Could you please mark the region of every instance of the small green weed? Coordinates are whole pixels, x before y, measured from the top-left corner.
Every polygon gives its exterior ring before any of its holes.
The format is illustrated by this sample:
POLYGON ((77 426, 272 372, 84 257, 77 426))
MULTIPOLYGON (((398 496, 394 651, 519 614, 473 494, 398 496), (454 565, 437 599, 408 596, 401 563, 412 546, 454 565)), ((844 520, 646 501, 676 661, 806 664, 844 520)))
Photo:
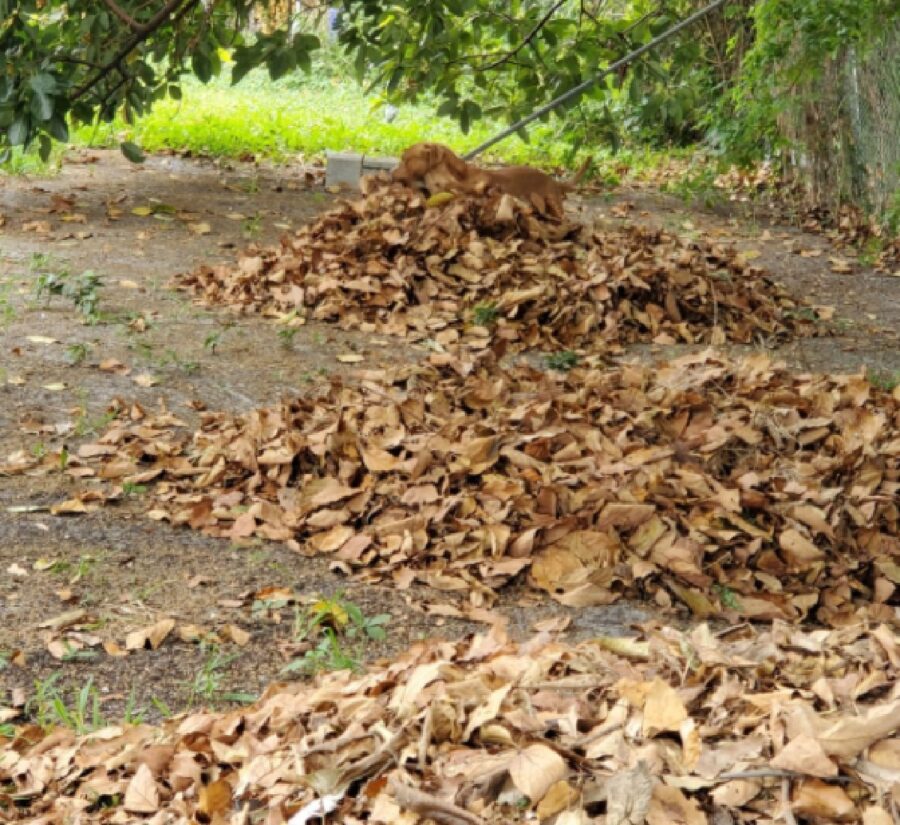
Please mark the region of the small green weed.
POLYGON ((794 318, 815 323, 821 321, 820 317, 814 308, 810 307, 802 307, 795 309, 789 309, 784 311, 785 318, 794 318))
POLYGON ((738 611, 741 610, 740 600, 735 592, 726 586, 715 584, 712 588, 713 593, 717 595, 724 608, 738 611))
POLYGON ((81 342, 69 345, 66 349, 64 357, 67 363, 73 366, 80 364, 86 359, 89 351, 89 345, 81 342))
POLYGON ((579 358, 577 354, 569 350, 559 352, 550 354, 545 359, 546 366, 550 369, 561 371, 568 371, 574 368, 579 362, 579 358))
POLYGON ((661 188, 679 197, 688 205, 699 203, 709 209, 722 202, 725 196, 721 189, 716 186, 716 179, 719 173, 713 164, 705 163, 697 167, 695 167, 674 183, 665 183, 661 188))
POLYGON ((249 178, 241 182, 240 187, 243 192, 250 195, 254 195, 258 194, 260 190, 260 186, 258 177, 252 177, 254 178, 249 178))
POLYGON ((878 261, 885 248, 885 241, 882 237, 870 236, 860 247, 858 253, 858 260, 861 265, 865 267, 871 267, 878 261))
POLYGON ((293 637, 299 642, 310 642, 315 645, 301 657, 292 661, 284 668, 283 672, 299 672, 307 675, 326 670, 359 670, 366 645, 372 641, 379 641, 386 638, 385 626, 390 620, 390 614, 366 616, 357 604, 344 598, 341 592, 334 596, 322 599, 303 609, 298 609, 295 614, 293 637))
POLYGON ((248 239, 252 239, 259 235, 262 227, 262 215, 259 213, 245 219, 242 225, 243 235, 248 239))
POLYGON ((80 649, 74 646, 68 641, 63 642, 65 649, 62 655, 61 661, 66 662, 92 661, 98 658, 97 652, 89 649, 80 649))
POLYGON ((51 296, 59 296, 69 299, 90 325, 100 321, 99 306, 99 289, 102 285, 102 277, 89 270, 73 277, 67 269, 52 272, 40 271, 35 282, 35 298, 40 301, 43 297, 48 304, 51 296))
POLYGON ((107 723, 100 710, 100 695, 91 678, 75 693, 71 706, 67 703, 65 695, 59 685, 60 673, 55 673, 46 679, 36 681, 34 695, 26 702, 25 713, 34 719, 39 726, 46 729, 56 726, 63 726, 71 729, 80 735, 105 727, 107 723))
POLYGON ((122 492, 125 497, 133 497, 142 495, 146 493, 148 488, 146 485, 139 484, 131 482, 124 482, 122 485, 122 492))
POLYGON ((221 342, 222 336, 222 332, 213 332, 208 334, 204 340, 203 345, 204 349, 210 353, 215 354, 217 348, 221 342))
POLYGON ((866 378, 871 385, 876 388, 887 392, 891 392, 900 385, 900 371, 889 372, 869 369, 866 374, 866 378))
POLYGON ((82 389, 79 393, 79 402, 78 411, 74 423, 74 432, 76 436, 81 437, 102 432, 113 421, 118 417, 118 412, 110 409, 98 416, 91 416, 87 406, 87 392, 82 389))
POLYGON ((137 701, 135 695, 133 687, 129 693, 124 712, 124 721, 130 725, 141 725, 146 719, 146 709, 137 705, 137 701))
POLYGON ((284 349, 290 349, 293 347, 294 339, 299 329, 298 327, 284 327, 277 332, 280 344, 284 349))
POLYGON ((487 327, 493 325, 496 321, 499 314, 499 311, 496 305, 492 303, 479 303, 473 309, 472 315, 474 323, 478 326, 487 327))
POLYGON ((12 303, 11 295, 13 288, 12 282, 5 282, 0 285, 0 328, 8 325, 16 319, 17 315, 16 309, 12 303))
POLYGON ((200 647, 205 656, 202 667, 187 685, 190 706, 194 706, 200 699, 206 706, 213 706, 217 701, 236 702, 254 702, 257 696, 245 693, 225 691, 223 684, 224 672, 231 663, 239 657, 237 653, 226 654, 216 645, 203 641, 200 647))
POLYGON ((159 366, 172 366, 186 375, 191 375, 199 372, 201 366, 199 362, 195 360, 182 358, 176 350, 172 349, 167 349, 165 353, 158 360, 159 366))

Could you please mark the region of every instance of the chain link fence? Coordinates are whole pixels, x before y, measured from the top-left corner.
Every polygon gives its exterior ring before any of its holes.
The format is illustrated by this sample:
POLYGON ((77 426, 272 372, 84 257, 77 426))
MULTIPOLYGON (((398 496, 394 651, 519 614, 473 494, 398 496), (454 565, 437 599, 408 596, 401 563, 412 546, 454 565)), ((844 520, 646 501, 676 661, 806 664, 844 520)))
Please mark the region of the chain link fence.
POLYGON ((821 75, 806 88, 798 90, 797 99, 807 101, 803 105, 792 108, 783 125, 787 134, 804 148, 793 157, 795 169, 812 203, 836 208, 846 202, 856 204, 877 215, 900 218, 900 26, 895 25, 885 32, 880 42, 862 54, 851 48, 827 65, 821 75))

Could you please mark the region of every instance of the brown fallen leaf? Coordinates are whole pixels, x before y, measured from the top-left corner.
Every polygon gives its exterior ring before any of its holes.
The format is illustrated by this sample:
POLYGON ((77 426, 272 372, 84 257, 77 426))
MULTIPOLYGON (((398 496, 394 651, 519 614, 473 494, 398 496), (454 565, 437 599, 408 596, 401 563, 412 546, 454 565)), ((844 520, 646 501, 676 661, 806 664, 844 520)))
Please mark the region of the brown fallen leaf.
POLYGON ((807 735, 799 735, 788 743, 771 761, 773 767, 821 778, 835 777, 839 772, 836 764, 828 757, 819 741, 807 735))
POLYGON ((140 764, 125 790, 124 803, 124 808, 131 813, 148 814, 156 813, 160 806, 160 795, 158 786, 149 767, 145 764, 140 764))
POLYGON ((154 650, 158 648, 175 627, 175 620, 171 618, 166 618, 146 627, 129 633, 126 637, 125 647, 127 651, 142 649, 148 646, 154 650))
POLYGON ((799 782, 790 800, 794 813, 799 816, 834 822, 853 821, 856 817, 856 806, 843 788, 838 785, 828 784, 816 779, 799 782))
POLYGON ((654 791, 655 781, 644 762, 640 760, 634 768, 617 772, 605 783, 605 794, 607 811, 606 820, 607 825, 642 825, 646 821, 654 791))
POLYGON ((540 803, 551 787, 566 777, 568 770, 564 760, 552 749, 544 745, 534 744, 526 747, 513 757, 509 765, 509 775, 516 788, 534 804, 540 803))

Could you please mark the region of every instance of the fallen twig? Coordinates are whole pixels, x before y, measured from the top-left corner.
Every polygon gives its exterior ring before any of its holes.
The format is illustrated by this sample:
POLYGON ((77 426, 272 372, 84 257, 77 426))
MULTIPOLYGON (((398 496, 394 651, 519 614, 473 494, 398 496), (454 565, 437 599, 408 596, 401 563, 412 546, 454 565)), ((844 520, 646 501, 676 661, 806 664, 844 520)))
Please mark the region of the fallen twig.
POLYGON ((409 809, 442 825, 483 825, 484 819, 454 804, 406 785, 394 776, 389 782, 388 787, 401 807, 409 809))

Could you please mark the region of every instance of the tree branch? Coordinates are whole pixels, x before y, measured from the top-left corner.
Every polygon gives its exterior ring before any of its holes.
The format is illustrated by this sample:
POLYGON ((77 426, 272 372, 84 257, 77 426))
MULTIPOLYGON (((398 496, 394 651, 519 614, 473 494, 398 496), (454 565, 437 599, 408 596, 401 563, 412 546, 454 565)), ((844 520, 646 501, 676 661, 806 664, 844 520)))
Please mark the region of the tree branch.
POLYGON ((543 16, 521 42, 511 51, 507 52, 504 56, 482 68, 483 71, 488 71, 502 65, 531 43, 534 38, 566 0, 558 0, 543 16))
POLYGON ((113 0, 103 0, 112 13, 133 30, 139 33, 144 31, 145 25, 138 22, 133 18, 113 0))
POLYGON ((142 31, 135 33, 118 52, 96 75, 74 91, 71 98, 72 102, 76 101, 90 91, 132 51, 165 23, 174 12, 183 13, 188 9, 199 4, 201 0, 169 0, 163 8, 143 26, 142 31))

